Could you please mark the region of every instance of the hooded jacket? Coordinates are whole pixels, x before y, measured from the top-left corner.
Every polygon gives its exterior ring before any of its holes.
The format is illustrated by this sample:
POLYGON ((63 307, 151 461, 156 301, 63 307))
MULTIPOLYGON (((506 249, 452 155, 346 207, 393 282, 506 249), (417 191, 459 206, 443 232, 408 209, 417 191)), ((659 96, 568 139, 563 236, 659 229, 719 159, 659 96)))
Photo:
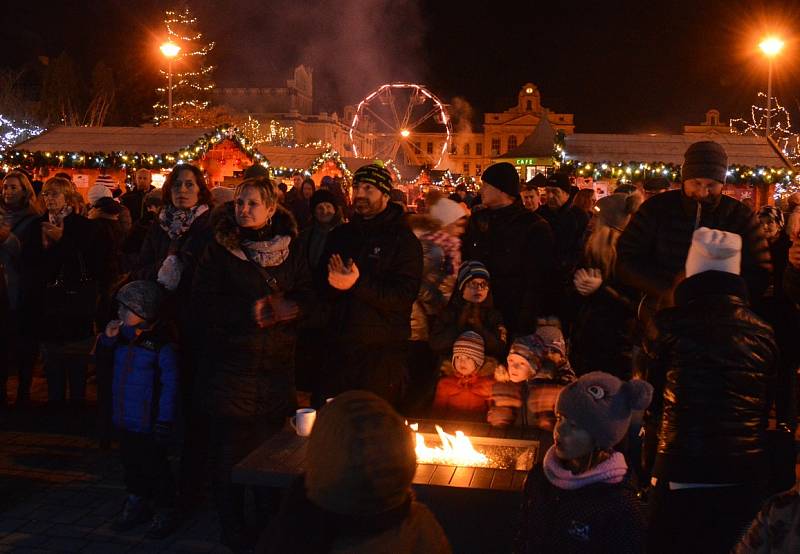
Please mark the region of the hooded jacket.
POLYGON ((190 301, 197 309, 206 330, 203 354, 200 360, 200 394, 209 413, 232 418, 264 416, 281 423, 293 407, 294 352, 297 320, 260 328, 255 322, 253 308, 256 301, 272 294, 281 294, 299 304, 302 313, 308 310, 312 297, 310 271, 295 239, 297 232, 293 217, 283 208, 279 207, 272 219, 271 234, 293 236, 288 257, 278 266, 264 268, 274 280, 278 292, 274 291, 254 263, 247 259, 241 248, 241 240, 231 204, 225 206, 216 222, 214 240, 208 247, 197 266, 190 301))
POLYGON ((691 483, 737 483, 750 481, 762 473, 768 412, 768 389, 775 376, 778 352, 771 327, 749 309, 745 283, 739 276, 725 272, 707 271, 685 280, 676 290, 676 306, 658 312, 655 317, 657 336, 647 347, 650 358, 647 379, 655 388, 648 426, 658 428, 658 442, 654 476, 671 481, 691 483))
POLYGON ((380 344, 405 341, 409 339, 411 309, 420 288, 423 265, 422 248, 419 241, 409 228, 402 207, 390 202, 385 210, 370 220, 356 214, 350 222, 338 227, 331 232, 323 259, 326 265, 332 254, 339 254, 345 262, 351 258, 358 266, 360 277, 350 290, 340 291, 328 286, 328 296, 333 305, 333 320, 334 340, 339 343, 380 344))

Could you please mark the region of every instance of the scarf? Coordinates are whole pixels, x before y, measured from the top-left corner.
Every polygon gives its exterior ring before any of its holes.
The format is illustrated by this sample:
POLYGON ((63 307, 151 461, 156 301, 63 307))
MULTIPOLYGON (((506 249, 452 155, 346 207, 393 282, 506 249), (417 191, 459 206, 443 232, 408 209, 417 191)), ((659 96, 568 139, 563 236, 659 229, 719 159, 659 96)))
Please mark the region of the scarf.
POLYGON ((291 242, 291 237, 287 235, 277 235, 271 239, 259 241, 243 240, 241 244, 247 258, 253 261, 262 267, 274 267, 279 265, 285 261, 289 254, 289 246, 291 242))
POLYGON ((50 223, 57 226, 62 227, 64 219, 73 213, 73 207, 65 204, 58 213, 54 214, 48 212, 48 219, 50 223))
POLYGON ((573 490, 596 483, 617 484, 622 481, 627 471, 627 465, 623 454, 619 452, 614 452, 611 457, 593 468, 583 473, 576 475, 561 465, 555 453, 555 446, 551 446, 545 455, 543 463, 544 473, 550 483, 560 489, 573 490))
POLYGON ((168 235, 171 240, 175 240, 181 238, 185 232, 189 229, 195 220, 209 209, 206 204, 201 204, 189 209, 180 209, 170 205, 161 210, 159 217, 159 225, 168 235))
POLYGON ((445 254, 445 270, 448 275, 456 275, 457 271, 461 264, 461 241, 459 238, 442 231, 437 231, 422 235, 421 240, 429 240, 441 248, 445 254))

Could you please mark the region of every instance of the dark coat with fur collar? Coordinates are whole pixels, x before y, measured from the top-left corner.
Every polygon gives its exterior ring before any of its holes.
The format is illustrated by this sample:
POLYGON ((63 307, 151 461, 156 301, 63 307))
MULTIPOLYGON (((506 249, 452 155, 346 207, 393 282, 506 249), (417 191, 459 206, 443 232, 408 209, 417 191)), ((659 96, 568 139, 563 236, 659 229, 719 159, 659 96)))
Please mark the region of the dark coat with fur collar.
POLYGON ((279 207, 271 222, 273 235, 289 235, 293 237, 288 257, 278 266, 265 269, 275 279, 279 292, 274 292, 254 263, 248 260, 242 251, 238 227, 235 222, 232 205, 223 207, 215 219, 214 240, 207 248, 196 269, 192 290, 192 303, 202 315, 202 322, 206 329, 205 344, 200 366, 199 394, 209 412, 216 415, 238 419, 261 417, 279 422, 293 410, 294 355, 296 336, 296 323, 289 322, 262 329, 255 324, 253 309, 255 301, 271 294, 283 294, 300 305, 305 312, 312 295, 310 271, 295 239, 298 230, 290 213, 279 207))

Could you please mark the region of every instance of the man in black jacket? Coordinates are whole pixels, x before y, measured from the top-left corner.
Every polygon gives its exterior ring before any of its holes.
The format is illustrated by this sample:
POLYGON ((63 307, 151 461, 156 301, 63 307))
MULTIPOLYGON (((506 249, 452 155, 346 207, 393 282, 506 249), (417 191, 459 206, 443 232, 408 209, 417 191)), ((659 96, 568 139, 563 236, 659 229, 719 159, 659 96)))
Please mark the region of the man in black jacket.
POLYGON ((333 319, 329 327, 329 362, 317 402, 346 390, 359 389, 372 391, 396 406, 401 401, 407 377, 407 342, 410 335, 410 316, 421 282, 423 263, 422 247, 408 226, 401 206, 390 202, 391 176, 383 166, 376 163, 359 168, 353 176, 353 205, 356 213, 350 222, 337 228, 330 233, 326 250, 329 290, 333 308, 333 319))
POLYGON ((556 173, 547 179, 545 184, 546 196, 546 203, 535 212, 549 223, 554 235, 556 247, 556 259, 560 276, 571 284, 575 269, 583 255, 585 233, 589 220, 588 213, 572 204, 573 190, 569 176, 563 173, 556 173))
POLYGON ((483 209, 475 212, 470 220, 467 232, 462 240, 462 259, 479 261, 486 265, 491 275, 491 288, 494 301, 511 335, 523 335, 535 332, 537 315, 548 315, 554 306, 545 303, 552 290, 552 271, 554 266, 553 235, 547 222, 537 215, 525 209, 519 197, 520 187, 519 176, 514 166, 508 163, 498 163, 487 168, 481 176, 482 182, 481 193, 483 209))
POLYGON ((769 409, 769 390, 775 377, 778 350, 771 327, 750 309, 745 282, 739 275, 742 259, 740 235, 701 227, 694 234, 685 265, 686 279, 675 290, 675 306, 658 312, 655 317, 656 337, 648 346, 649 361, 646 379, 655 387, 652 417, 648 417, 648 429, 657 433, 657 450, 652 474, 655 487, 650 500, 649 552, 728 552, 738 539, 738 534, 755 515, 763 498, 768 471, 765 439, 769 409))
POLYGON ((620 281, 647 295, 648 300, 645 304, 648 313, 652 313, 660 305, 670 305, 671 291, 677 277, 682 273, 693 231, 701 226, 740 234, 743 242, 741 275, 747 284, 750 296, 754 300, 760 297, 768 286, 771 267, 769 249, 761 227, 752 211, 742 203, 721 193, 727 172, 727 155, 722 146, 709 140, 692 144, 687 150, 682 168, 682 188, 661 193, 647 200, 632 218, 618 242, 617 275, 620 281))
POLYGON ((121 196, 120 201, 130 212, 132 222, 135 223, 142 218, 145 209, 144 204, 145 197, 155 188, 152 185, 152 177, 150 171, 144 168, 136 171, 135 176, 135 186, 134 190, 127 192, 121 196))

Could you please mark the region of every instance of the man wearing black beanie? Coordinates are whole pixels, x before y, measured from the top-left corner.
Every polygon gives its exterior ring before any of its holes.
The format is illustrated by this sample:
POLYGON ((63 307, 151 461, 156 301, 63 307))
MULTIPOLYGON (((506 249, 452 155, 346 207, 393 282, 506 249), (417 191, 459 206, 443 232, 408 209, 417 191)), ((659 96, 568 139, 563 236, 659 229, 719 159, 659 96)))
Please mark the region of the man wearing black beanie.
POLYGON ((519 176, 514 166, 508 163, 500 163, 489 166, 482 175, 481 196, 484 208, 475 212, 470 220, 468 229, 462 240, 462 260, 467 261, 480 261, 487 267, 491 275, 491 288, 495 304, 502 315, 505 324, 511 334, 529 334, 535 331, 537 316, 547 313, 545 303, 553 286, 551 281, 554 258, 553 249, 553 235, 546 221, 534 213, 525 209, 519 197, 520 185, 519 176))
POLYGON ((760 225, 752 210, 734 198, 721 194, 727 173, 727 154, 721 145, 712 141, 702 141, 689 145, 681 171, 682 185, 681 190, 671 190, 649 198, 632 218, 618 242, 617 276, 621 281, 647 295, 644 305, 646 314, 654 312, 657 308, 671 303, 671 290, 682 273, 694 230, 703 227, 736 233, 742 237, 741 275, 747 283, 751 300, 758 300, 768 286, 771 267, 769 249, 760 225))

